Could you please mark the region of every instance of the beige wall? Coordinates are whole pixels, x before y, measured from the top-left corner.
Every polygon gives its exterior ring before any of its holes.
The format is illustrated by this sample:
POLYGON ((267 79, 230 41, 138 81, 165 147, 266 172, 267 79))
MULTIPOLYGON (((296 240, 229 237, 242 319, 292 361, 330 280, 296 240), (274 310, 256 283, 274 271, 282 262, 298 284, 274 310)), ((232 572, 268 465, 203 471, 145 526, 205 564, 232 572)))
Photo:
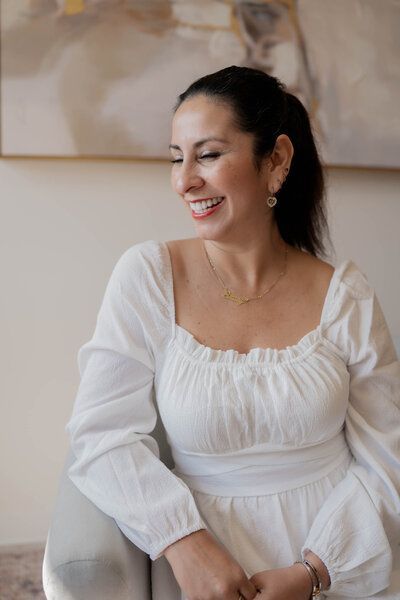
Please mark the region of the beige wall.
MULTIPOLYGON (((76 161, 21 161, 0 161, 1 198, 0 245, 1 276, 0 313, 1 348, 0 501, 0 544, 45 540, 55 495, 57 479, 68 447, 64 427, 70 413, 78 382, 76 356, 79 346, 90 338, 108 275, 119 255, 132 244, 147 239, 169 239, 193 236, 191 221, 169 188, 169 165, 165 163, 132 163, 76 161)), ((350 257, 362 268, 376 288, 393 335, 400 336, 400 312, 398 308, 400 296, 400 198, 400 172, 349 171, 333 170, 329 173, 330 185, 329 198, 331 226, 338 259, 350 257)))

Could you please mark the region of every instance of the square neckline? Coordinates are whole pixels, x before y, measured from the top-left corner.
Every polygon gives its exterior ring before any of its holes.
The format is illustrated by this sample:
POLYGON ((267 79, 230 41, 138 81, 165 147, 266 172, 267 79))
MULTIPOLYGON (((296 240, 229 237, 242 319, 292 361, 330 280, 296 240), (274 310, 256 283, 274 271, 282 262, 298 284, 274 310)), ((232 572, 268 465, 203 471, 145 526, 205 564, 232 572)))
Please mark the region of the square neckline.
POLYGON ((202 343, 188 330, 176 322, 173 270, 170 252, 166 241, 159 242, 163 248, 167 258, 168 279, 170 296, 169 301, 171 312, 173 340, 179 339, 188 354, 206 355, 208 359, 226 362, 255 359, 256 362, 283 361, 286 357, 289 361, 297 357, 309 348, 313 347, 320 337, 322 327, 331 304, 331 300, 336 290, 336 281, 346 261, 337 266, 331 265, 334 269, 326 293, 318 325, 303 336, 294 344, 283 348, 261 347, 253 347, 243 354, 234 348, 224 349, 217 349, 202 343))

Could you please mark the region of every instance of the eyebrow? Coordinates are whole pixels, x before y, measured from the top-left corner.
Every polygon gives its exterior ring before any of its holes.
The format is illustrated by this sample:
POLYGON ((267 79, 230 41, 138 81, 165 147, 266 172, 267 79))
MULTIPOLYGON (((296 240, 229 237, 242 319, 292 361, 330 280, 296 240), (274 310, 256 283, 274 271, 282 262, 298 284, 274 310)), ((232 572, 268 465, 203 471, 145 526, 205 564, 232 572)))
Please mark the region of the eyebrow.
MULTIPOLYGON (((197 148, 201 146, 210 141, 215 141, 223 143, 227 143, 227 140, 221 138, 213 137, 207 137, 209 138, 205 138, 198 141, 193 144, 194 148, 197 148)), ((170 144, 168 149, 172 149, 181 150, 180 145, 170 144)))

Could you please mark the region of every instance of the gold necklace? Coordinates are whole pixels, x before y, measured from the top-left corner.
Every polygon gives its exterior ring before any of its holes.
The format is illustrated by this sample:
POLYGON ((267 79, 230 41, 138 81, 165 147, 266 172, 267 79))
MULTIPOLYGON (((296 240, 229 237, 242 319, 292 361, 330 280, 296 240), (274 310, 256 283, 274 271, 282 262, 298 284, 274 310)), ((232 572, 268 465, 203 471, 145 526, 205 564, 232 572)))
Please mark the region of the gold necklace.
POLYGON ((224 289, 223 298, 234 302, 240 305, 248 302, 252 300, 256 300, 261 298, 273 289, 273 288, 278 282, 286 273, 287 269, 287 260, 288 248, 286 243, 285 245, 285 256, 284 269, 279 274, 277 278, 274 283, 261 294, 251 298, 237 295, 230 289, 226 285, 221 276, 220 276, 205 247, 204 240, 203 242, 203 247, 208 260, 210 265, 219 281, 224 289))

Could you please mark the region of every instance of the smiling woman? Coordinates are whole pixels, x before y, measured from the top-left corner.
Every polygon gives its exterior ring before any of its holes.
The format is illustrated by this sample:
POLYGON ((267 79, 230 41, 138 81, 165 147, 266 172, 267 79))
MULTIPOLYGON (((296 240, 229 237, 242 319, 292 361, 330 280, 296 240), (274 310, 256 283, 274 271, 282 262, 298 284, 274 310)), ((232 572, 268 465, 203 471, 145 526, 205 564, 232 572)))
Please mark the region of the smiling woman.
POLYGON ((335 266, 323 260, 328 233, 325 214, 323 174, 307 113, 301 103, 275 78, 255 69, 233 66, 195 81, 178 99, 172 123, 172 186, 193 218, 196 235, 189 239, 160 242, 150 240, 132 246, 120 258, 110 278, 92 339, 79 350, 81 384, 67 429, 76 459, 68 473, 74 484, 94 503, 114 519, 125 536, 154 560, 163 560, 176 578, 176 595, 161 600, 283 600, 305 600, 321 597, 344 600, 357 597, 391 600, 400 596, 398 542, 400 506, 399 403, 400 365, 375 292, 359 268, 349 259, 335 266), (160 461, 157 444, 151 435, 157 419, 155 399, 176 465, 171 471, 160 461))

